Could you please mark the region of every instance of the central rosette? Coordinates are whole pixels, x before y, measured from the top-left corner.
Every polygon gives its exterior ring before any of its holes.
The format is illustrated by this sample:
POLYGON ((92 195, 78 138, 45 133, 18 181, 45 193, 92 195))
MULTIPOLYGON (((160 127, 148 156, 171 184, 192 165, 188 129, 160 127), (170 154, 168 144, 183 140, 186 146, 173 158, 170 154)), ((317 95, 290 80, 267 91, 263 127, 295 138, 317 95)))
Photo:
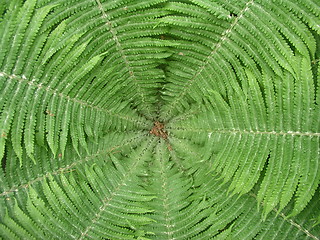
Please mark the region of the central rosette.
POLYGON ((169 138, 168 137, 168 135, 166 131, 165 132, 165 128, 164 124, 158 121, 157 121, 153 123, 155 124, 154 125, 153 127, 150 131, 149 133, 162 138, 165 139, 169 138))

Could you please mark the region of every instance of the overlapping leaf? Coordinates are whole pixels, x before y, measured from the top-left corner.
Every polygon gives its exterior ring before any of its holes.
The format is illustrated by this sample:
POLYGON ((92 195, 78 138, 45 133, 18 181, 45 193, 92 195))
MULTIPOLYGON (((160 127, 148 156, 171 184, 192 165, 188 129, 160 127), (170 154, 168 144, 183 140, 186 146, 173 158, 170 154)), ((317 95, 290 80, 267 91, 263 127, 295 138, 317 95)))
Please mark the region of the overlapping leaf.
POLYGON ((178 239, 319 239, 320 123, 320 36, 320 6, 317 0, 279 1, 257 0, 188 0, 184 1, 158 0, 86 0, 76 1, 54 0, 13 0, 0 3, 0 157, 2 164, 0 175, 0 237, 7 239, 178 239))

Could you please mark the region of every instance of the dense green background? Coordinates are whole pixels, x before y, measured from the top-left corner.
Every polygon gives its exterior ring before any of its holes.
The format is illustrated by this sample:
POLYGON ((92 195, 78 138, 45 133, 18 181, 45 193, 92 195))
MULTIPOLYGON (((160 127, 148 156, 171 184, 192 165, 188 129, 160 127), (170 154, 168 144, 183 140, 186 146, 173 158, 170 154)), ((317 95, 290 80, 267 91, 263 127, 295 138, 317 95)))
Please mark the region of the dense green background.
POLYGON ((320 43, 320 0, 176 0, 0 0, 0 156, 2 167, 0 173, 0 238, 7 239, 263 239, 320 239, 320 215, 319 192, 320 168, 320 69, 319 65, 320 43))

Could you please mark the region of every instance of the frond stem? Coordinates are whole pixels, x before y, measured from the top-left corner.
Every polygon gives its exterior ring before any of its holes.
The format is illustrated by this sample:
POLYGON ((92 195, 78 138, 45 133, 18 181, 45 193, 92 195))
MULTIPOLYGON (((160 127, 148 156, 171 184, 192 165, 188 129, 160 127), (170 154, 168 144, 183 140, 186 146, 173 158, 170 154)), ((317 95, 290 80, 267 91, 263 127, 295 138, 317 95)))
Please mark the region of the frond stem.
POLYGON ((268 131, 259 131, 247 130, 233 129, 227 130, 229 129, 210 129, 190 128, 179 128, 181 127, 176 128, 172 128, 168 127, 168 130, 190 131, 193 132, 205 132, 211 135, 213 133, 217 133, 236 134, 245 134, 264 135, 273 135, 282 136, 286 135, 299 136, 318 137, 320 137, 320 133, 305 132, 291 131, 284 132, 268 131))
POLYGON ((43 90, 53 95, 58 96, 60 97, 76 103, 88 108, 94 109, 98 111, 104 112, 111 116, 119 118, 128 121, 132 122, 137 123, 143 126, 148 126, 143 122, 139 120, 135 119, 131 117, 120 115, 122 114, 114 113, 107 109, 101 108, 97 106, 95 106, 85 101, 77 99, 78 98, 71 97, 62 93, 59 93, 56 89, 52 89, 41 84, 37 84, 35 80, 36 79, 31 80, 31 81, 25 78, 25 76, 18 76, 14 74, 8 74, 4 72, 0 72, 0 77, 4 76, 11 80, 16 80, 19 82, 23 82, 31 86, 35 86, 39 89, 45 89, 43 90))
MULTIPOLYGON (((138 89, 138 93, 140 96, 141 100, 143 104, 147 104, 146 103, 144 96, 143 96, 141 88, 137 82, 137 79, 124 51, 123 47, 122 47, 120 42, 117 36, 116 30, 113 28, 112 23, 109 19, 109 17, 108 15, 103 8, 102 3, 101 4, 100 0, 94 0, 98 5, 100 11, 101 11, 103 19, 107 20, 106 21, 106 24, 109 28, 112 35, 113 39, 116 44, 116 47, 119 52, 120 52, 123 59, 126 67, 130 76, 133 80, 134 85, 136 85, 138 89)), ((150 116, 151 116, 150 111, 147 107, 147 109, 148 111, 150 116)))
POLYGON ((114 151, 120 149, 125 146, 129 145, 136 140, 147 134, 144 133, 129 139, 121 143, 121 145, 117 145, 113 146, 107 150, 99 150, 96 152, 90 155, 88 155, 84 158, 74 162, 64 167, 62 167, 57 170, 55 170, 51 172, 47 172, 43 174, 43 175, 29 181, 28 183, 19 185, 20 186, 14 186, 7 190, 1 193, 0 192, 0 197, 9 195, 22 189, 26 189, 35 183, 43 180, 53 175, 58 175, 73 171, 75 167, 79 165, 90 161, 101 155, 106 154, 112 153, 114 151))
POLYGON ((107 207, 116 195, 116 194, 125 183, 130 176, 134 173, 134 171, 137 167, 141 161, 142 157, 150 146, 152 141, 154 141, 154 139, 150 139, 148 143, 145 147, 141 152, 136 160, 132 166, 130 167, 128 172, 124 175, 122 180, 115 186, 113 191, 109 194, 112 196, 106 196, 102 201, 102 205, 98 208, 99 210, 95 215, 95 217, 91 219, 91 223, 86 227, 84 231, 82 231, 80 236, 78 240, 81 240, 85 238, 90 230, 93 229, 93 225, 99 220, 102 214, 106 209, 107 207))

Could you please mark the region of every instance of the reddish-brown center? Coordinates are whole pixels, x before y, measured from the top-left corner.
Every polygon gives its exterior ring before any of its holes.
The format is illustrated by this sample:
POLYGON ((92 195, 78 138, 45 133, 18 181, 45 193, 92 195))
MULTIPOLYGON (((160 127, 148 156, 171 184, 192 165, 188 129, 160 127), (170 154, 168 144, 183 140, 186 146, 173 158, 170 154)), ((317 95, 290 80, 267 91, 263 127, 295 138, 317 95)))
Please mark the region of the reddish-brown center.
POLYGON ((156 136, 160 137, 164 139, 167 139, 168 137, 167 133, 164 128, 164 124, 158 121, 154 122, 154 125, 152 129, 150 130, 150 134, 152 134, 156 136))

